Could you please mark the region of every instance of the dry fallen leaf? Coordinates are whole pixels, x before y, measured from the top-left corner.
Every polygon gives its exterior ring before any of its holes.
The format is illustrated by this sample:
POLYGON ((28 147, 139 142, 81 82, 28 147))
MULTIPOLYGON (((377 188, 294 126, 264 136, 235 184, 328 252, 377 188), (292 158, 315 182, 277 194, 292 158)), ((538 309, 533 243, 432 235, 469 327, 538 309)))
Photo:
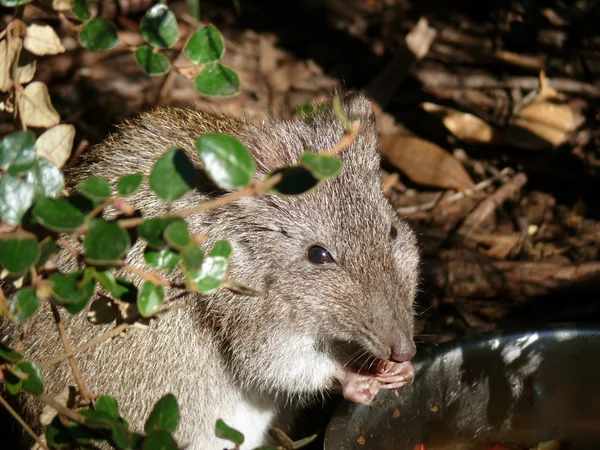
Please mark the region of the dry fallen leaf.
MULTIPOLYGON (((16 72, 17 76, 19 80, 19 83, 24 84, 29 83, 33 78, 35 74, 36 68, 36 61, 32 59, 32 61, 24 65, 18 65, 16 72)), ((22 63, 21 59, 18 63, 22 63)))
POLYGON ((13 86, 14 82, 11 71, 14 60, 21 48, 22 44, 21 39, 16 38, 12 38, 9 45, 6 39, 0 40, 0 92, 6 92, 13 86))
POLYGON ((27 27, 23 44, 25 49, 39 56, 48 55, 55 55, 66 51, 54 29, 49 25, 44 25, 32 24, 27 27))
POLYGON ((51 127, 60 123, 60 117, 52 105, 48 92, 47 86, 41 82, 33 82, 26 86, 22 92, 17 92, 17 100, 20 116, 22 123, 28 126, 39 127, 51 127))
POLYGON ((403 172, 414 182, 420 184, 458 190, 473 188, 473 182, 469 175, 458 160, 445 150, 433 143, 416 137, 401 135, 382 135, 381 140, 381 151, 388 161, 403 172))
POLYGON ((471 114, 462 112, 454 109, 431 103, 426 102, 421 105, 426 111, 436 115, 440 118, 445 126, 454 136, 463 141, 470 144, 497 144, 503 141, 501 134, 483 120, 471 114))
POLYGON ((572 130, 574 122, 574 113, 563 98, 556 90, 549 86, 543 70, 540 74, 540 90, 533 100, 525 105, 516 113, 511 125, 506 132, 506 138, 514 145, 526 149, 542 149, 551 146, 557 146, 566 141, 568 131, 572 130))
POLYGON ((437 34, 437 32, 434 28, 430 27, 426 18, 421 17, 417 23, 406 36, 405 41, 407 46, 417 59, 419 60, 425 57, 429 51, 431 45, 437 34))
POLYGON ((74 4, 74 0, 53 0, 52 5, 52 9, 56 11, 69 11, 73 8, 74 4))
POLYGON ((71 153, 75 132, 75 126, 66 124, 59 124, 45 131, 36 141, 35 146, 38 155, 44 157, 60 168, 64 165, 71 153))

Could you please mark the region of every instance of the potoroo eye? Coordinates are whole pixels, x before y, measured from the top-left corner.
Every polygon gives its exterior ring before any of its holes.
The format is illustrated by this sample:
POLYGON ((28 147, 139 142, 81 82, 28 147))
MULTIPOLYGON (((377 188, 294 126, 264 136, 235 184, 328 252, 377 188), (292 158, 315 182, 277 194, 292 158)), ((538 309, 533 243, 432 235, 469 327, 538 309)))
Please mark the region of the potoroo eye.
POLYGON ((334 262, 334 259, 328 251, 322 247, 316 245, 309 248, 308 252, 308 256, 309 260, 315 264, 326 264, 334 262))
POLYGON ((398 231, 396 227, 392 225, 390 231, 390 236, 393 241, 397 236, 398 235, 398 231))

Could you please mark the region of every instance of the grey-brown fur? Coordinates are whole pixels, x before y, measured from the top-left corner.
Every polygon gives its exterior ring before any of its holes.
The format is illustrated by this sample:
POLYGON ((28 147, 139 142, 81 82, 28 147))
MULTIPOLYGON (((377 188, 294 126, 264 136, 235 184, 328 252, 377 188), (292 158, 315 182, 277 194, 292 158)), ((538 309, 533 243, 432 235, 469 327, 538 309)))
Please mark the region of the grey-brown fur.
MULTIPOLYGON (((223 448, 226 443, 213 437, 214 423, 219 416, 246 433, 248 444, 257 445, 279 414, 308 399, 323 394, 336 386, 342 364, 335 347, 344 342, 355 344, 382 359, 390 359, 390 344, 397 350, 412 338, 413 300, 417 286, 418 254, 414 235, 397 216, 382 194, 379 167, 378 137, 370 104, 361 94, 347 94, 343 105, 348 118, 361 121, 361 130, 356 140, 341 155, 345 171, 309 194, 298 197, 247 198, 212 212, 186 217, 192 233, 208 232, 209 242, 226 237, 234 246, 230 277, 262 291, 263 297, 244 297, 223 289, 211 296, 187 295, 185 308, 174 310, 151 324, 149 331, 128 330, 127 338, 106 342, 77 356, 83 377, 93 392, 117 396, 122 413, 132 426, 140 429, 153 404, 168 391, 176 394, 182 410, 182 421, 177 437, 192 448, 207 450, 223 448), (324 266, 313 265, 307 258, 307 249, 317 243, 330 251, 337 263, 324 266), (392 224, 399 230, 395 240, 389 235, 392 224)), ((295 162, 304 149, 328 150, 341 140, 343 127, 333 113, 324 113, 311 120, 269 121, 257 126, 209 113, 163 107, 123 125, 118 132, 89 152, 90 156, 74 174, 71 183, 90 175, 101 175, 114 182, 121 176, 138 170, 147 175, 157 158, 171 146, 182 145, 192 160, 199 163, 194 148, 195 138, 204 131, 232 132, 248 146, 257 160, 259 178, 269 170, 295 162)), ((23 350, 27 358, 42 362, 63 351, 46 304, 31 322, 23 350)), ((63 312, 70 341, 75 348, 110 328, 88 324, 84 313, 72 318, 63 312)), ((74 381, 66 361, 44 371, 48 392, 54 393, 74 381)), ((164 204, 146 188, 131 202, 148 217, 165 214, 164 204)), ((186 207, 221 193, 207 186, 208 192, 196 192, 175 203, 175 209, 186 207)), ((127 260, 146 269, 141 258, 143 243, 137 242, 127 260)), ((0 326, 6 342, 14 341, 15 331, 8 331, 5 323, 0 326)), ((73 262, 62 256, 63 269, 73 269, 73 262)), ((173 270, 166 275, 173 281, 183 281, 173 270)), ((38 406, 30 403, 29 415, 38 406)))

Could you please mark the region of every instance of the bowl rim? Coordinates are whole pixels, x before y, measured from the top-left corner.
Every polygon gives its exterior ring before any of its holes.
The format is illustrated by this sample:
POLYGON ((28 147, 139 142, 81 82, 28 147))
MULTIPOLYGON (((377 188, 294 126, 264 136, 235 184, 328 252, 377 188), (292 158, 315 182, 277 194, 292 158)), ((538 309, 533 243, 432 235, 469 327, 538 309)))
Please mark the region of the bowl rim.
MULTIPOLYGON (((418 352, 413 361, 417 370, 420 365, 433 360, 441 355, 457 349, 480 345, 485 342, 500 339, 514 339, 534 334, 552 335, 558 333, 572 333, 578 336, 600 334, 600 324, 596 322, 562 322, 552 324, 538 325, 534 327, 518 326, 509 327, 451 340, 432 348, 430 352, 418 352)), ((345 434, 346 426, 352 415, 355 408, 362 406, 352 403, 346 399, 342 399, 330 419, 325 432, 323 444, 323 450, 339 450, 348 448, 339 445, 350 442, 345 434)))

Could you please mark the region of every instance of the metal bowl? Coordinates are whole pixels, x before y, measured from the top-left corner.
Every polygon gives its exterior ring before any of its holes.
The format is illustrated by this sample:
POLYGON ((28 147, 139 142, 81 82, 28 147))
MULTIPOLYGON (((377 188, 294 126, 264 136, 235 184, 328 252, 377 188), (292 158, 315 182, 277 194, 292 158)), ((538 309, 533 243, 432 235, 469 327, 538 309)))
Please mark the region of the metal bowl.
POLYGON ((532 331, 510 331, 485 335, 477 339, 443 344, 428 355, 422 351, 415 360, 416 376, 414 383, 395 392, 382 391, 371 406, 357 405, 344 401, 337 410, 329 424, 325 437, 324 450, 412 450, 421 442, 430 450, 484 450, 492 443, 513 443, 529 449, 541 441, 565 436, 571 444, 571 450, 600 450, 600 328, 569 325, 532 331))

